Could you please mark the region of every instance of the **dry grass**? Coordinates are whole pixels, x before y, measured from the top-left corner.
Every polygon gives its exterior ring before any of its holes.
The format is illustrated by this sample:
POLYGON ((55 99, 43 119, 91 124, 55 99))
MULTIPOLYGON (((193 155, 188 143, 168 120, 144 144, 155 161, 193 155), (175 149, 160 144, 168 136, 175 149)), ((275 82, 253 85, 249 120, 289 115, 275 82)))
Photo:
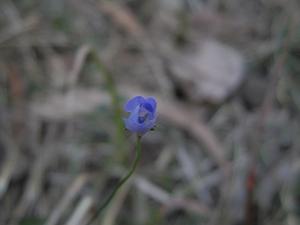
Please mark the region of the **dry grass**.
POLYGON ((143 139, 142 159, 136 174, 121 190, 95 224, 137 224, 142 225, 161 224, 258 225, 281 224, 296 225, 300 223, 299 203, 300 189, 299 125, 300 91, 300 23, 299 14, 300 6, 297 0, 254 0, 248 1, 198 0, 108 1, 52 0, 38 1, 30 0, 24 1, 2 0, 0 4, 0 207, 0 225, 61 225, 84 224, 130 166, 133 156, 133 139, 123 128, 121 107, 126 98, 135 95, 154 95, 158 100, 159 121, 155 131, 147 134, 143 139), (233 49, 243 60, 243 71, 240 75, 240 82, 226 89, 225 68, 215 68, 223 63, 222 59, 212 57, 204 71, 217 71, 215 78, 201 74, 201 62, 198 67, 196 56, 202 57, 200 48, 208 39, 225 46, 225 63, 227 49, 233 49), (214 84, 199 96, 193 95, 195 84, 214 84), (215 102, 211 97, 216 93, 225 94, 215 102))

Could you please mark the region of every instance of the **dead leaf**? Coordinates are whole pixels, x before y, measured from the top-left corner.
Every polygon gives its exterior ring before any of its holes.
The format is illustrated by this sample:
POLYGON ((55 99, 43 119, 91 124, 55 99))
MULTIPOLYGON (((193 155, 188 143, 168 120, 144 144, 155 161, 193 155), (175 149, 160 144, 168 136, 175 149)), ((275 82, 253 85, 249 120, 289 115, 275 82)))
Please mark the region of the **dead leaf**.
POLYGON ((89 89, 78 89, 80 88, 69 91, 67 94, 61 94, 57 93, 49 96, 46 99, 33 101, 30 108, 33 115, 39 117, 49 119, 67 119, 73 116, 78 116, 78 115, 90 112, 95 109, 98 105, 103 104, 108 104, 109 100, 109 96, 107 94, 97 90, 89 89))
POLYGON ((207 101, 215 103, 220 103, 225 99, 236 89, 243 79, 243 69, 244 61, 242 56, 239 52, 232 48, 216 41, 206 40, 203 44, 195 48, 194 52, 185 54, 175 58, 173 61, 172 66, 174 77, 188 97, 196 102, 207 101))

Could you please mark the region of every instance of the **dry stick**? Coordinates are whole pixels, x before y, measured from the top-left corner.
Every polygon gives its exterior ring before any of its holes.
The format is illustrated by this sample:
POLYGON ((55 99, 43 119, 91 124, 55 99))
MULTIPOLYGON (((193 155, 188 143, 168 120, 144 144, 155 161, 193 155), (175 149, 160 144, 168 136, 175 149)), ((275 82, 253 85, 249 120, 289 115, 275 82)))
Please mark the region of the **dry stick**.
POLYGON ((78 176, 70 186, 65 193, 63 198, 62 199, 57 205, 57 206, 53 211, 49 217, 45 225, 56 225, 64 212, 71 204, 71 203, 78 194, 83 187, 88 181, 89 180, 89 176, 86 174, 82 174, 78 176))
MULTIPOLYGON (((27 211, 29 207, 33 206, 34 203, 37 199, 41 191, 41 187, 43 180, 44 176, 43 176, 48 164, 49 157, 51 154, 55 154, 54 151, 50 151, 46 145, 50 143, 56 130, 56 125, 51 125, 45 138, 44 145, 40 146, 40 148, 38 152, 39 154, 30 169, 30 176, 27 181, 24 192, 13 214, 11 224, 17 224, 27 211)), ((38 146, 32 146, 37 147, 38 146)))
POLYGON ((7 156, 3 166, 1 167, 0 180, 0 199, 3 197, 6 192, 9 183, 14 169, 16 165, 19 153, 19 150, 15 144, 11 139, 11 138, 6 135, 2 132, 1 133, 1 140, 4 145, 7 152, 6 154, 7 156))
MULTIPOLYGON (((82 45, 77 51, 75 57, 71 71, 69 73, 65 83, 66 87, 66 94, 67 98, 66 107, 68 107, 78 100, 74 95, 72 91, 76 89, 76 85, 79 79, 80 73, 81 72, 85 62, 92 48, 88 45, 82 45)), ((72 135, 74 131, 73 127, 72 118, 71 121, 66 125, 65 134, 67 136, 72 136, 72 135)))
POLYGON ((165 211, 168 211, 180 208, 184 209, 188 211, 202 215, 209 215, 211 212, 209 208, 202 204, 197 201, 194 200, 181 197, 173 197, 166 191, 152 183, 146 179, 142 177, 137 177, 134 179, 134 183, 139 190, 146 195, 158 202, 164 206, 165 211))
POLYGON ((72 88, 77 82, 79 78, 80 73, 83 67, 85 62, 88 55, 91 51, 91 47, 87 45, 84 45, 80 47, 76 54, 74 61, 73 66, 70 72, 67 77, 68 81, 67 85, 71 87, 72 88))
POLYGON ((92 197, 90 196, 84 196, 77 206, 70 219, 69 220, 65 225, 78 225, 82 224, 83 221, 86 214, 92 206, 94 201, 92 197))

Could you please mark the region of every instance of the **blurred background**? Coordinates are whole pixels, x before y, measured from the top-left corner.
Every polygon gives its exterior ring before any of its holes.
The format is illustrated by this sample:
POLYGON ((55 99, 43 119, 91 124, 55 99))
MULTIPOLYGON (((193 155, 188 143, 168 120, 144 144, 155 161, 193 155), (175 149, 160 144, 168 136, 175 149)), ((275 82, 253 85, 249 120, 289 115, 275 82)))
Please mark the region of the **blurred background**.
POLYGON ((94 224, 111 225, 203 225, 300 225, 300 114, 300 2, 296 0, 155 0, 148 1, 130 0, 100 1, 94 0, 0 0, 0 225, 83 225, 128 170, 134 157, 134 137, 123 128, 123 104, 129 98, 136 95, 153 96, 157 97, 159 118, 155 130, 146 134, 143 138, 142 158, 134 176, 120 191, 94 224))

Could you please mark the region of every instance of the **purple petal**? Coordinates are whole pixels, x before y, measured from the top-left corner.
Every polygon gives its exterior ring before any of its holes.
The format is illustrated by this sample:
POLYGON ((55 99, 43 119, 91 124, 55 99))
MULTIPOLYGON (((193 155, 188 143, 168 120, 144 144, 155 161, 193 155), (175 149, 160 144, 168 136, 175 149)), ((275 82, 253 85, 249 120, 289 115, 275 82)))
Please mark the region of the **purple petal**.
POLYGON ((138 125, 139 125, 138 121, 139 115, 139 109, 140 111, 139 107, 136 107, 130 114, 128 118, 124 120, 125 122, 125 127, 129 130, 133 132, 135 132, 135 129, 136 131, 138 125))
POLYGON ((144 100, 151 105, 153 109, 152 113, 153 112, 157 111, 156 110, 157 103, 154 97, 149 97, 144 100))
POLYGON ((131 112, 139 105, 145 102, 145 101, 144 97, 140 96, 136 96, 127 101, 125 105, 124 106, 124 110, 127 112, 131 112))
POLYGON ((130 116, 126 119, 124 119, 125 125, 126 128, 130 131, 136 133, 143 134, 150 130, 155 124, 155 122, 156 118, 152 119, 153 120, 147 119, 145 122, 141 123, 138 122, 140 108, 138 107, 135 108, 133 112, 131 112, 130 116))
POLYGON ((153 107, 150 103, 146 102, 145 101, 142 105, 142 108, 146 109, 148 112, 153 113, 154 112, 154 108, 153 107))

